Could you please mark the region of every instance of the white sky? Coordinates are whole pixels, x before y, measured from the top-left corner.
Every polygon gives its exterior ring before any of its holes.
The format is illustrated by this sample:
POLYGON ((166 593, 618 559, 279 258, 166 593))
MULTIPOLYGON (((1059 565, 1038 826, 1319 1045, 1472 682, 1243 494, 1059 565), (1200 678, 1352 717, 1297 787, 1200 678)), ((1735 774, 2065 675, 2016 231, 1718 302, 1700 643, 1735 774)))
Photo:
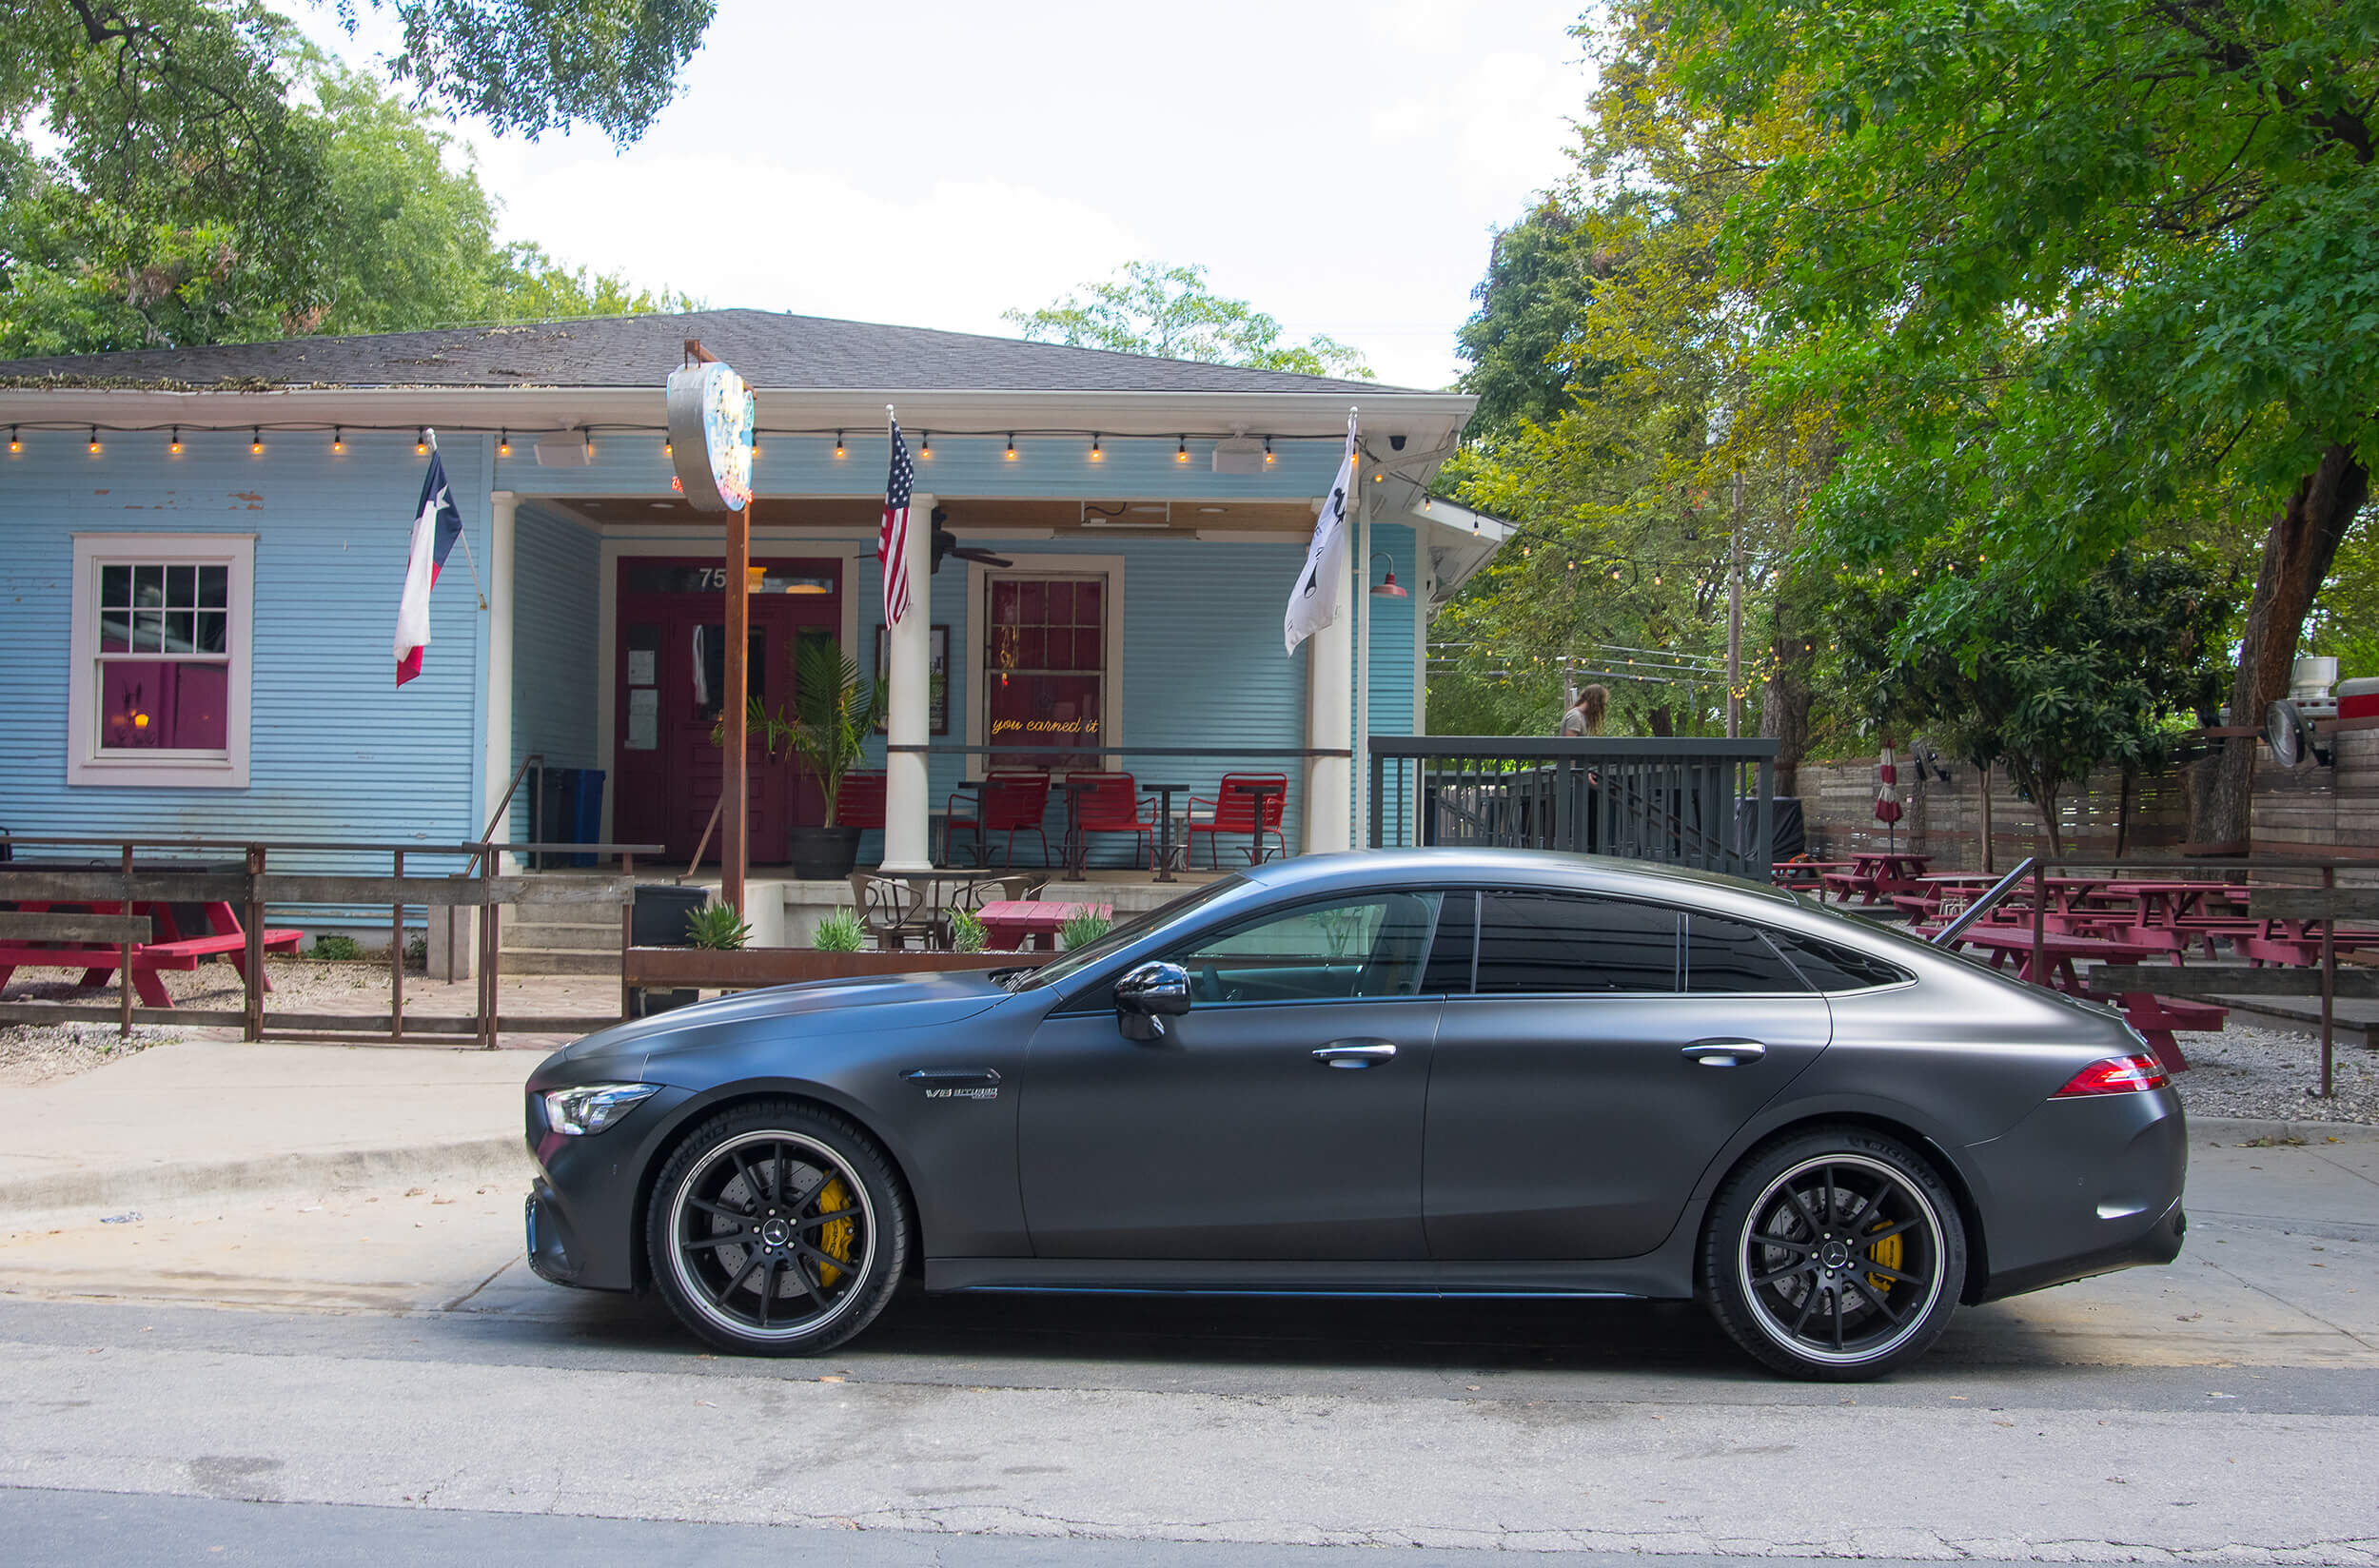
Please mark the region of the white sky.
MULTIPOLYGON (((1452 343, 1485 263, 1491 230, 1561 178, 1588 80, 1571 27, 1579 0, 1390 0, 1378 6, 1299 0, 1202 9, 1037 0, 1008 6, 925 0, 891 7, 724 0, 674 105, 625 156, 594 130, 532 145, 465 127, 486 186, 504 203, 504 237, 537 241, 561 260, 693 292, 708 303, 1007 335, 1003 308, 1034 308, 1131 259, 1208 265, 1211 287, 1275 314, 1294 339, 1320 331, 1359 347, 1385 382, 1435 388, 1460 372, 1452 343)), ((293 3, 312 32, 363 64, 373 35, 353 44, 293 3)))

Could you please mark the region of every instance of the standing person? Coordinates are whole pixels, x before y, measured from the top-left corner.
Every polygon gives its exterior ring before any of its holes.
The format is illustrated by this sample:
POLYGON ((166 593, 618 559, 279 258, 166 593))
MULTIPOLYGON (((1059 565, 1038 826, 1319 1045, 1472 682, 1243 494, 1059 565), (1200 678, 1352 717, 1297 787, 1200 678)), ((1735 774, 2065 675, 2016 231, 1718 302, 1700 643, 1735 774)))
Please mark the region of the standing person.
POLYGON ((1581 737, 1600 735, 1602 730, 1609 699, 1608 690, 1601 684, 1589 684, 1580 690, 1574 703, 1562 717, 1558 734, 1563 737, 1581 737))

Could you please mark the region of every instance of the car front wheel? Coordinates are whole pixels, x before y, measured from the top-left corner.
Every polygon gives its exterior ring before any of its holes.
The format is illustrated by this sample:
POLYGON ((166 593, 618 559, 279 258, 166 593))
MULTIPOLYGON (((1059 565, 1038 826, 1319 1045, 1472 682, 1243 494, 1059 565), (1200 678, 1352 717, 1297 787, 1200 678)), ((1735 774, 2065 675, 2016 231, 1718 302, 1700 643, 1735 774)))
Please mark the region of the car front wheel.
POLYGON ((1788 1135, 1755 1150, 1720 1188, 1702 1247, 1704 1295, 1720 1326, 1746 1351, 1775 1370, 1814 1380, 1847 1381, 1878 1377, 1915 1359, 1938 1337, 1956 1307, 1966 1271, 1966 1241, 1957 1206, 1931 1165, 1898 1141, 1865 1129, 1835 1127, 1788 1135))
POLYGON ((800 1102, 773 1102, 729 1109, 698 1127, 678 1148, 656 1182, 647 1219, 647 1245, 656 1281, 678 1317, 705 1340, 734 1352, 776 1355, 814 1354, 845 1343, 874 1320, 892 1296, 905 1264, 910 1225, 904 1195, 886 1160, 863 1132, 837 1115, 800 1102))

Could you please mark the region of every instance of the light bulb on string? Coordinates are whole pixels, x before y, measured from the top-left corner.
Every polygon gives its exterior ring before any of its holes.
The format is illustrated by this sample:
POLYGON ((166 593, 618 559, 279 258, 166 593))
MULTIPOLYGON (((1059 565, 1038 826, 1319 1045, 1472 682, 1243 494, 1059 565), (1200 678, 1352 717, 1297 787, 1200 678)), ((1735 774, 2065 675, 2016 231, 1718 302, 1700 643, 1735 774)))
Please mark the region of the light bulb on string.
POLYGON ((93 455, 99 455, 103 449, 96 433, 95 425, 90 427, 88 447, 88 452, 93 455))
POLYGON ((843 431, 836 431, 834 456, 837 461, 846 458, 846 449, 843 431))
POLYGON ((921 435, 921 441, 919 451, 920 460, 929 460, 933 457, 930 431, 923 431, 921 435))
POLYGON ((596 453, 596 444, 593 438, 591 426, 582 427, 582 448, 585 459, 591 463, 594 460, 596 453))
MULTIPOLYGON (((344 451, 343 427, 334 426, 334 437, 330 449, 333 455, 344 455, 344 451)), ((508 452, 508 446, 500 446, 500 453, 508 452)))
POLYGON ((415 450, 417 456, 425 456, 428 452, 428 448, 426 429, 424 428, 417 434, 417 441, 415 450))
POLYGON ((510 457, 511 451, 507 429, 500 434, 500 441, 497 449, 499 457, 510 457))
POLYGON ((12 455, 22 453, 22 444, 17 426, 11 424, 9 445, 9 450, 12 455))
POLYGON ((261 439, 261 429, 252 426, 251 435, 251 455, 263 455, 265 448, 261 439))
POLYGON ((1264 449, 1264 462, 1268 465, 1276 461, 1272 447, 1271 440, 1268 436, 1265 439, 1264 449))
POLYGON ((180 455, 183 449, 177 426, 172 427, 168 444, 168 452, 172 455, 180 455))
POLYGON ((1186 463, 1189 460, 1189 455, 1186 448, 1186 435, 1177 440, 1177 448, 1175 460, 1177 463, 1186 463))
POLYGON ((1092 462, 1102 462, 1104 456, 1098 433, 1094 432, 1092 442, 1088 455, 1089 461, 1092 462))
POLYGON ((1005 461, 1013 462, 1018 460, 1014 442, 1014 437, 1013 432, 1008 434, 1006 449, 1004 455, 1005 461))

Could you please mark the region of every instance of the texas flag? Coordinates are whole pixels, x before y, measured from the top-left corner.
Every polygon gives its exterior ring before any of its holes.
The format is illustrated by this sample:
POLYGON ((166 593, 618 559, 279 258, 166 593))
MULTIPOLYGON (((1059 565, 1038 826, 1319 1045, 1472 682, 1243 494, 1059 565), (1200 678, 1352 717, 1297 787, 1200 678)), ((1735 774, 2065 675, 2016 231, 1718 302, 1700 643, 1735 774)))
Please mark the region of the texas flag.
POLYGON ((399 687, 421 673, 423 648, 430 642, 429 595, 443 563, 462 533, 462 518, 451 497, 440 455, 432 449, 413 528, 409 555, 393 641, 399 687))

